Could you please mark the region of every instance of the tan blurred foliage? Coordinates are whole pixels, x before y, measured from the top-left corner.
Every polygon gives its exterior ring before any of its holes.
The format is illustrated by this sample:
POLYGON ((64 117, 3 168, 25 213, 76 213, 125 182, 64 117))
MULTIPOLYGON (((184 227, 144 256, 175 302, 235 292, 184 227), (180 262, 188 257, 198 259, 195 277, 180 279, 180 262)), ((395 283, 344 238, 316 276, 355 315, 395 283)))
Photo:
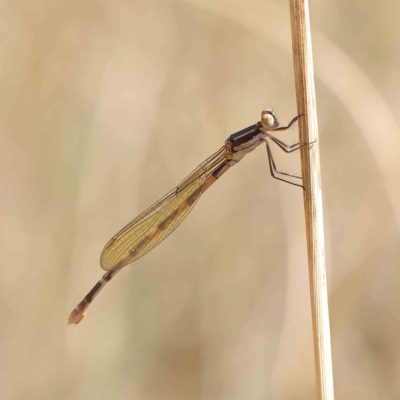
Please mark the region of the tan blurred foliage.
MULTIPOLYGON (((227 174, 202 199, 181 227, 159 247, 120 274, 93 303, 86 317, 78 327, 66 327, 67 315, 102 274, 97 261, 104 244, 117 230, 171 188, 224 142, 228 135, 256 122, 262 109, 272 106, 283 124, 296 114, 288 4, 281 1, 198 0, 182 1, 126 0, 108 1, 1 1, 0 70, 1 275, 0 394, 1 399, 208 399, 315 399, 312 339, 301 190, 270 179, 265 149, 260 148, 227 174)), ((383 3, 339 0, 334 2, 311 2, 311 12, 320 135, 335 388, 337 400, 399 399, 400 395, 400 294, 399 286, 400 110, 400 3, 394 0, 383 3)), ((298 159, 279 154, 279 165, 300 170, 298 159)), ((295 129, 288 140, 295 140, 295 129)))

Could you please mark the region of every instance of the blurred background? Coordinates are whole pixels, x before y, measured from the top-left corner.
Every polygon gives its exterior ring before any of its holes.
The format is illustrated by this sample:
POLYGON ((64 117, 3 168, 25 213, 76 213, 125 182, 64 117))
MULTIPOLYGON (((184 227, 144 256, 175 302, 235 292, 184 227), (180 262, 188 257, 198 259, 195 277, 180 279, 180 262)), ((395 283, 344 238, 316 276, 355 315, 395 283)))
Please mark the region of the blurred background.
MULTIPOLYGON (((96 1, 1 1, 0 103, 1 243, 0 315, 1 399, 208 399, 316 399, 302 190, 270 178, 266 151, 262 146, 229 172, 205 194, 179 229, 156 249, 120 273, 94 301, 80 326, 66 326, 69 313, 103 274, 97 262, 103 246, 114 233, 174 186, 222 145, 227 136, 258 121, 261 110, 272 106, 283 125, 296 114, 288 1, 201 0, 175 1, 134 0, 96 1)), ((393 0, 384 3, 338 0, 334 2, 311 2, 311 15, 320 139, 335 392, 338 399, 400 399, 400 256, 399 235, 400 213, 400 116, 400 2, 393 0)), ((277 153, 278 167, 300 171, 299 157, 277 153)), ((297 131, 293 129, 282 139, 295 142, 297 131)))

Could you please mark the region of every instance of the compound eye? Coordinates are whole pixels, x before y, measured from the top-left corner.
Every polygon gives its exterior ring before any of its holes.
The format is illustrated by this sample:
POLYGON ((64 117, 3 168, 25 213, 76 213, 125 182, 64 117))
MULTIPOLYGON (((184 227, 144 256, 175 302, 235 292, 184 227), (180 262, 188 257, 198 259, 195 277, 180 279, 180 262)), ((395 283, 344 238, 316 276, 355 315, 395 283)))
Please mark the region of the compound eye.
POLYGON ((274 127, 275 119, 270 113, 266 112, 262 114, 261 119, 261 123, 264 129, 269 130, 274 127))

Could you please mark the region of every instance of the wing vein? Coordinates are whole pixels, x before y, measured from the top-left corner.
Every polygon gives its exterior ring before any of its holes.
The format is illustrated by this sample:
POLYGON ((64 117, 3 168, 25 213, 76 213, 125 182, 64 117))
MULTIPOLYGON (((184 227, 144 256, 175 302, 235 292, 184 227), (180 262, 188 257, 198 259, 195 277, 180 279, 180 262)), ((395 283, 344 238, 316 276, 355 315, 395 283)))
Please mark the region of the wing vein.
POLYGON ((102 269, 109 271, 115 269, 119 269, 131 263, 141 257, 157 245, 176 229, 190 212, 202 194, 208 177, 225 161, 225 148, 223 147, 203 162, 174 189, 169 192, 114 235, 106 245, 101 253, 100 262, 102 269))

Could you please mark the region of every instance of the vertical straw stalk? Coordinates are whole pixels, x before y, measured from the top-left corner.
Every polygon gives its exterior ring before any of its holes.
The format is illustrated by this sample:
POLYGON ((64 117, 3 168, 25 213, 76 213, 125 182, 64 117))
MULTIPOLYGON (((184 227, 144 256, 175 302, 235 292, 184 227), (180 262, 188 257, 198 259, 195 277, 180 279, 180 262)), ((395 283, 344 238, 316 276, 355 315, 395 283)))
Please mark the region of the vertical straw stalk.
POLYGON ((328 303, 325 257, 323 215, 319 149, 317 117, 311 39, 308 0, 290 0, 291 25, 297 104, 298 114, 304 115, 299 120, 300 143, 314 143, 310 146, 306 146, 301 149, 301 156, 303 184, 306 189, 304 193, 304 202, 309 272, 314 347, 317 387, 317 399, 322 400, 333 400, 334 396, 328 303))

